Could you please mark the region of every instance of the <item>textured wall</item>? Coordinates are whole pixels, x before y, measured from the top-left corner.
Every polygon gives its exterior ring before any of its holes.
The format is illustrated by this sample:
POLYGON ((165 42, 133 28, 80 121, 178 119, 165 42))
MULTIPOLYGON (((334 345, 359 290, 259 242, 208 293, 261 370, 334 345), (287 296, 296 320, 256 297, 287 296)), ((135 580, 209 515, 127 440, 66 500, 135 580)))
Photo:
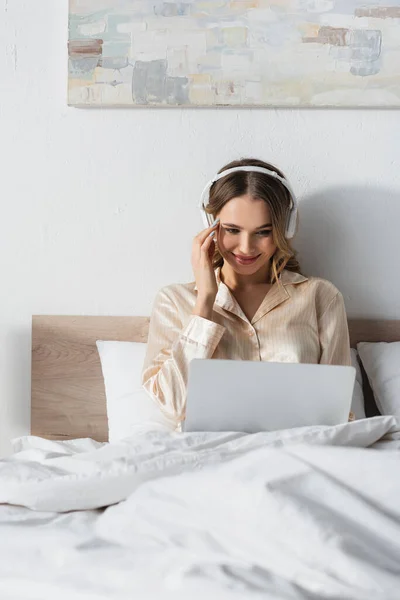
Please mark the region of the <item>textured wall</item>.
POLYGON ((67 2, 0 1, 0 143, 2 163, 1 175, 0 262, 1 285, 0 332, 0 454, 9 451, 9 438, 29 432, 30 394, 30 322, 32 314, 148 314, 153 296, 162 284, 191 279, 190 256, 191 238, 202 225, 195 205, 206 180, 224 163, 236 157, 254 155, 275 162, 285 170, 302 200, 302 227, 298 242, 306 271, 330 278, 343 292, 350 315, 400 318, 400 284, 398 274, 398 224, 400 220, 400 120, 398 111, 373 111, 190 109, 87 110, 67 108, 67 2))

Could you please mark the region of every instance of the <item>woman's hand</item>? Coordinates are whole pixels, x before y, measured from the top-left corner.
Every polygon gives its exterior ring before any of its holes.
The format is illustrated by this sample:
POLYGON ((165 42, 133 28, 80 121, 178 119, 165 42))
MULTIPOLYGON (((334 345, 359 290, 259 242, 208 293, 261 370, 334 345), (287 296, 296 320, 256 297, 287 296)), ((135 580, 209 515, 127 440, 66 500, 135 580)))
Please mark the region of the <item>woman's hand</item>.
POLYGON ((191 261, 198 291, 196 307, 194 313, 205 318, 211 319, 213 305, 218 291, 218 287, 212 261, 215 249, 215 243, 214 239, 219 225, 219 219, 217 219, 212 226, 202 231, 194 238, 192 246, 192 256, 191 261))

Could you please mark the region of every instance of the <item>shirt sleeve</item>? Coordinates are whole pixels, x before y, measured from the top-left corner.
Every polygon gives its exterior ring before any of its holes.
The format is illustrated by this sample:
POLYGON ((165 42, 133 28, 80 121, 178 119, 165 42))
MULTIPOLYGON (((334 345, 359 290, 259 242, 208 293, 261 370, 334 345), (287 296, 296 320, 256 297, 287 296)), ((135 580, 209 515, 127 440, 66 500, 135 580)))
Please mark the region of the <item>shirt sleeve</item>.
POLYGON ((193 314, 186 323, 182 322, 182 312, 174 301, 168 288, 163 288, 156 297, 151 315, 146 355, 142 375, 142 383, 147 392, 160 404, 161 410, 178 423, 185 419, 185 410, 189 363, 193 358, 207 359, 212 357, 219 342, 226 330, 223 326, 193 314))
POLYGON ((350 343, 347 319, 343 297, 341 293, 337 292, 322 315, 319 320, 319 324, 321 351, 320 364, 327 364, 351 366, 350 343))

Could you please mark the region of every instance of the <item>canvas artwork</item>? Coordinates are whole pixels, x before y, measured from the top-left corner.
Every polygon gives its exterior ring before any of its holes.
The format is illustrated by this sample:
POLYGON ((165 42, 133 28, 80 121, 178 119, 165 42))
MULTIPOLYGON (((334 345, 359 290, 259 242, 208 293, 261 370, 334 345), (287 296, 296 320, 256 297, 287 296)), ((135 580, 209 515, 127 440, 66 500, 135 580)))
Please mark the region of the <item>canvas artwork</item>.
POLYGON ((400 0, 184 0, 180 1, 144 0, 69 0, 69 104, 77 106, 192 107, 322 107, 400 107, 400 0))

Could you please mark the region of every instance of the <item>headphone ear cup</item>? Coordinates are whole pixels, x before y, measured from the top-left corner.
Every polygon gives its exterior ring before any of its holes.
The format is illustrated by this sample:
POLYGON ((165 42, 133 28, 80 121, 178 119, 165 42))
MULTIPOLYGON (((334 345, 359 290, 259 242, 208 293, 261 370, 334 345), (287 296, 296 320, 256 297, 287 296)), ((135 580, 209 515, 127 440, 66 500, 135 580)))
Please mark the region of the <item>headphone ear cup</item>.
POLYGON ((285 236, 288 240, 294 237, 296 231, 297 221, 297 208, 293 207, 290 211, 289 216, 288 214, 286 229, 285 236))
POLYGON ((200 205, 200 210, 203 222, 204 227, 207 228, 211 226, 210 218, 208 217, 212 216, 208 214, 204 209, 204 205, 200 205))

